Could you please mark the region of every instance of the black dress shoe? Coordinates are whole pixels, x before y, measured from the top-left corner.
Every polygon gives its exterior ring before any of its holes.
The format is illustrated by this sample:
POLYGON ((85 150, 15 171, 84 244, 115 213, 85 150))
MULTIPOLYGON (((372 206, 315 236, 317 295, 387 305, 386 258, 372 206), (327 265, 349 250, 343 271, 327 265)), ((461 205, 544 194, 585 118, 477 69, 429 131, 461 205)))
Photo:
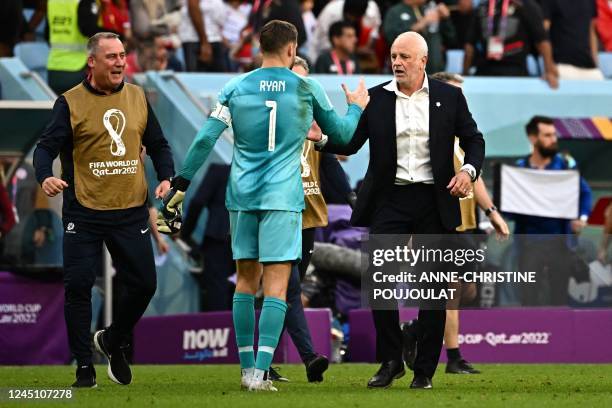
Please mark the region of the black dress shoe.
POLYGON ((413 371, 414 369, 414 362, 416 357, 417 345, 417 319, 404 323, 402 326, 402 335, 403 357, 406 364, 409 369, 413 371))
POLYGON ((451 360, 447 363, 445 372, 453 374, 477 374, 482 373, 473 367, 470 363, 463 359, 459 359, 457 360, 451 360))
POLYGON ((329 361, 327 357, 323 355, 318 355, 305 363, 308 382, 323 382, 323 373, 328 369, 329 365, 329 361))
POLYGON ((393 360, 382 363, 381 367, 377 372, 368 382, 368 388, 386 388, 392 385, 393 381, 402 377, 405 375, 405 371, 403 362, 399 360, 393 360))
POLYGON ((410 385, 411 390, 412 389, 430 389, 432 388, 432 384, 431 380, 427 377, 423 375, 418 375, 420 376, 415 376, 410 385))

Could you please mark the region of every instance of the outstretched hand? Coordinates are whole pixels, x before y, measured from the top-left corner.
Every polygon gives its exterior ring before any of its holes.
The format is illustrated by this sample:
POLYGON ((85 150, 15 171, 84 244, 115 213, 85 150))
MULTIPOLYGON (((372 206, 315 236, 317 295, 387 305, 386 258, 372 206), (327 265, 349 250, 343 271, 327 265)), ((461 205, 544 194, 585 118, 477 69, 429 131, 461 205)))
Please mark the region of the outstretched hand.
POLYGON ((353 92, 349 91, 345 84, 341 85, 346 97, 347 104, 356 104, 363 110, 367 105, 370 99, 370 97, 363 78, 360 78, 359 83, 357 87, 353 92))

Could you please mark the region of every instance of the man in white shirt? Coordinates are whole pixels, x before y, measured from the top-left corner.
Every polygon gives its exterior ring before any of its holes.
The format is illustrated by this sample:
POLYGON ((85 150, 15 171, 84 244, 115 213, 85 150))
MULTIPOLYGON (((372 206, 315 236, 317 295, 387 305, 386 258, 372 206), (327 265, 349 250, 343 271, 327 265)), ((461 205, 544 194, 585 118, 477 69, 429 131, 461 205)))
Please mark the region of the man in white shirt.
MULTIPOLYGON (((322 141, 318 142, 319 148, 332 153, 348 155, 355 154, 369 138, 370 161, 351 220, 352 225, 370 227, 370 238, 376 238, 376 234, 452 234, 461 223, 459 199, 471 193, 473 183, 478 177, 484 158, 484 140, 469 112, 465 98, 459 88, 427 77, 425 70, 428 50, 427 44, 421 35, 415 32, 407 32, 399 35, 391 46, 391 64, 395 79, 369 90, 371 99, 349 144, 344 146, 322 141), (453 164, 455 136, 459 138, 459 144, 465 153, 464 164, 456 175, 453 164)), ((396 308, 380 309, 371 304, 376 331, 377 359, 383 364, 367 384, 371 388, 386 388, 405 374, 402 358, 402 338, 399 323, 399 314, 396 308)), ((445 305, 419 310, 417 340, 418 345, 411 388, 431 388, 441 349, 446 316, 445 305)), ((374 271, 370 270, 365 277, 372 276, 374 271)))
POLYGON ((226 17, 226 8, 222 0, 186 0, 181 9, 182 22, 179 27, 178 33, 183 45, 186 71, 191 72, 227 72, 226 55, 222 40, 222 32, 226 17))

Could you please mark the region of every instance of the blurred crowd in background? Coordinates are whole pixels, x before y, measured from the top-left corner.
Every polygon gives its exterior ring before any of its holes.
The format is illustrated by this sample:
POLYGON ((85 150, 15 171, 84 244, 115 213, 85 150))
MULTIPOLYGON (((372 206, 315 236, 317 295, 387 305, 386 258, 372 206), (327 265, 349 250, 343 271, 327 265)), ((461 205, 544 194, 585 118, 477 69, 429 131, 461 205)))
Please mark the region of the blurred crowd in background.
POLYGON ((459 69, 465 75, 504 76, 529 76, 526 56, 540 57, 539 74, 554 88, 560 78, 603 79, 598 60, 599 51, 612 51, 612 0, 273 0, 11 0, 0 3, 0 56, 11 56, 21 42, 48 42, 50 54, 48 59, 49 85, 58 93, 63 92, 74 77, 85 74, 86 60, 83 46, 87 38, 99 31, 112 31, 122 36, 129 54, 128 73, 168 69, 192 72, 243 72, 257 67, 259 60, 258 31, 270 19, 288 20, 298 28, 299 54, 309 61, 315 72, 341 75, 389 73, 389 46, 399 33, 410 30, 419 31, 429 44, 429 60, 427 70, 431 74, 445 69, 448 50, 464 50, 462 65, 459 69))

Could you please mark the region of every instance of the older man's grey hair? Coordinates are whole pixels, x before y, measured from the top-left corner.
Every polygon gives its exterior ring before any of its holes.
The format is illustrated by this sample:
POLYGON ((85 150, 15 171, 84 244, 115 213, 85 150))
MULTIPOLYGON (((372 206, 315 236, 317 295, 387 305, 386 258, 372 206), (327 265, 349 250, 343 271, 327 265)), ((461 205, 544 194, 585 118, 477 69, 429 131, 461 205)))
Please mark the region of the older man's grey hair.
POLYGON ((96 54, 99 48, 99 44, 100 40, 105 39, 120 39, 120 35, 110 32, 99 32, 89 38, 87 45, 87 50, 89 55, 92 56, 96 54))
POLYGON ((394 42, 402 39, 409 38, 417 41, 418 46, 418 50, 419 56, 428 56, 428 46, 426 41, 422 35, 417 32, 413 31, 409 31, 400 34, 394 42))

